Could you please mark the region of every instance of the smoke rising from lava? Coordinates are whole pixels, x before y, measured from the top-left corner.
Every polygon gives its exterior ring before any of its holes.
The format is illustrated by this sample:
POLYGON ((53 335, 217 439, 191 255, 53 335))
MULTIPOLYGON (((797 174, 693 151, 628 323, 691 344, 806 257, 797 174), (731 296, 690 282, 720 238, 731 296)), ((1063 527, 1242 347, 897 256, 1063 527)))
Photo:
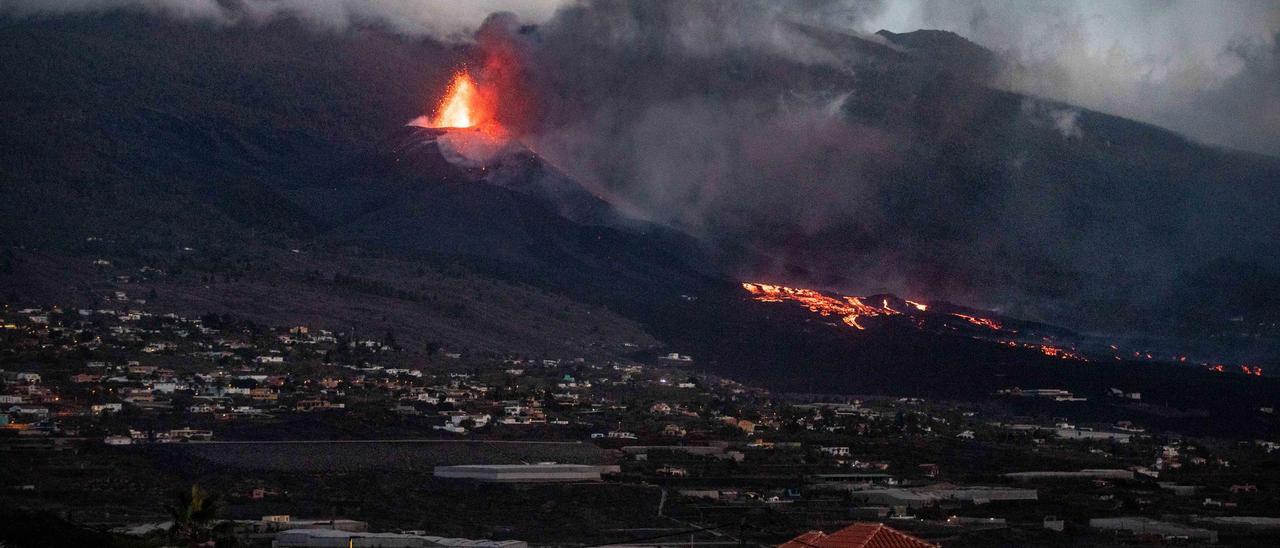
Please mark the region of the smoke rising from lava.
POLYGON ((498 11, 512 11, 530 20, 541 20, 551 16, 565 0, 211 0, 0 0, 0 14, 22 17, 39 17, 87 13, 102 13, 118 10, 140 11, 186 21, 206 22, 221 25, 257 25, 281 18, 296 18, 322 31, 339 32, 366 25, 378 26, 406 36, 418 37, 427 36, 446 40, 465 41, 486 16, 498 11))
POLYGON ((888 4, 861 28, 870 32, 882 27, 901 32, 927 27, 954 31, 1000 53, 1007 61, 996 83, 1001 86, 1160 125, 1210 143, 1280 156, 1280 3, 1265 1, 1206 2, 1195 0, 1133 0, 1121 2, 1102 0, 1041 1, 1033 0, 899 0, 888 4))
MULTIPOLYGON (((426 37, 469 44, 478 85, 500 87, 499 120, 561 169, 653 218, 704 236, 749 279, 788 281, 864 294, 886 291, 995 307, 1034 318, 1130 320, 1124 305, 1173 303, 1176 285, 1205 265, 1253 262, 1265 270, 1278 268, 1275 186, 1213 158, 1165 154, 1181 146, 1077 107, 1040 99, 990 94, 980 86, 893 70, 902 49, 866 33, 891 21, 936 21, 1002 53, 1018 54, 996 23, 960 28, 958 21, 1006 21, 1009 27, 1039 28, 1020 19, 976 18, 979 8, 997 14, 998 3, 970 2, 968 16, 893 19, 897 3, 837 1, 776 2, 740 1, 447 2, 323 0, 215 0, 175 3, 152 0, 0 1, 0 14, 39 16, 127 7, 184 19, 243 25, 292 16, 328 31, 375 26, 414 39, 426 37), (992 115, 997 104, 1014 119, 992 115), (514 12, 489 16, 496 7, 514 12), (1123 166, 1108 173, 1102 164, 1123 166)), ((1254 89, 1275 89, 1265 43, 1239 42, 1233 51, 1248 52, 1244 70, 1221 86, 1230 111, 1254 111, 1263 135, 1272 110, 1253 106, 1254 89)), ((1112 70, 1097 93, 1142 94, 1112 70)), ((1190 97, 1213 103, 1217 94, 1196 95, 1193 80, 1167 79, 1190 97)), ((1013 59, 1034 71, 1014 89, 1033 90, 1038 66, 1023 55, 1013 59)), ((1078 71, 1071 71, 1071 89, 1089 90, 1078 71)), ((1178 56, 1180 44, 1171 42, 1167 55, 1178 56)))
MULTIPOLYGON (((1001 54, 1007 62, 998 76, 998 85, 1168 127, 1202 141, 1275 155, 1280 154, 1280 4, 1264 1, 1208 2, 1197 0, 893 0, 806 0, 787 2, 658 2, 660 9, 678 17, 664 38, 648 37, 648 43, 664 42, 705 54, 758 45, 839 64, 840 60, 794 36, 780 21, 786 20, 871 34, 882 27, 899 33, 927 27, 954 31, 1001 54)), ((498 11, 514 12, 523 23, 538 24, 554 19, 564 20, 562 10, 612 11, 613 16, 591 22, 622 34, 641 30, 617 14, 653 9, 651 5, 622 10, 616 1, 558 0, 151 0, 0 0, 0 16, 38 17, 125 9, 223 25, 258 24, 290 16, 332 33, 372 24, 406 36, 465 42, 486 17, 498 11)))
MULTIPOLYGON (((1173 187, 1153 188, 1143 177, 1110 180, 1090 170, 1056 172, 1055 149, 1111 146, 1104 135, 1120 123, 1062 104, 1027 97, 1011 109, 1013 120, 1000 119, 989 110, 1004 99, 980 86, 930 77, 893 84, 879 83, 893 54, 876 50, 883 40, 840 30, 768 2, 749 10, 740 2, 591 2, 568 7, 543 24, 531 26, 508 14, 491 17, 478 33, 481 50, 505 59, 501 87, 517 91, 526 108, 503 109, 527 115, 510 121, 545 156, 570 173, 624 199, 656 219, 727 244, 723 254, 746 275, 865 292, 889 291, 970 302, 1042 319, 1123 324, 1174 299, 1183 277, 1220 257, 1259 259, 1269 268, 1280 266, 1275 253, 1258 253, 1277 232, 1274 208, 1247 200, 1223 199, 1209 188, 1227 174, 1196 173, 1173 187), (1010 130, 1038 135, 1033 140, 1006 135, 1010 130)), ((805 5, 845 16, 839 28, 855 28, 878 9, 875 5, 820 2, 805 5)), ((1255 181, 1231 181, 1256 198, 1275 195, 1255 181)), ((1171 166, 1150 166, 1160 174, 1171 166)))

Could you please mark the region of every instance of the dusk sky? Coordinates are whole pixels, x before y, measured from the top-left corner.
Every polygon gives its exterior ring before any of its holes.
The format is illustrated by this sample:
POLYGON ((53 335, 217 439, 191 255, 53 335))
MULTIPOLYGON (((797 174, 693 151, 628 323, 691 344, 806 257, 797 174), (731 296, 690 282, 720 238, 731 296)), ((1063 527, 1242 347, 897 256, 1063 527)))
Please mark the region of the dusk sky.
MULTIPOLYGON (((1008 63, 993 84, 1167 127, 1208 143, 1280 156, 1280 2, 1269 0, 935 0, 807 0, 788 2, 732 1, 730 10, 744 15, 732 29, 744 39, 773 39, 776 28, 744 23, 750 19, 795 20, 868 35, 882 28, 900 33, 924 28, 950 30, 1000 53, 1008 63)), ((109 11, 118 8, 149 11, 181 19, 205 20, 226 24, 253 24, 291 13, 326 31, 342 30, 354 24, 377 23, 404 34, 466 42, 487 16, 500 10, 515 13, 523 23, 542 23, 576 0, 394 0, 376 3, 362 0, 188 0, 1 0, 0 12, 28 16, 109 11)), ((690 25, 696 26, 698 13, 709 2, 689 4, 690 25)))

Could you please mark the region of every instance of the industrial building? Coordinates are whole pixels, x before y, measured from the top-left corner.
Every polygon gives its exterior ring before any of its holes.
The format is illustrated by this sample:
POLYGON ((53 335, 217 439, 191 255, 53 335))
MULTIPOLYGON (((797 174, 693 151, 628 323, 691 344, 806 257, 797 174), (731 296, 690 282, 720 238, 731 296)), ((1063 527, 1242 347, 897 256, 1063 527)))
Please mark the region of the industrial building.
POLYGON ((1139 537, 1158 537, 1164 539, 1173 539, 1178 538, 1211 543, 1216 543, 1218 539, 1217 531, 1191 527, 1173 523, 1159 521, 1143 517, 1120 517, 1118 518, 1098 518, 1089 520, 1089 528, 1102 531, 1120 532, 1139 537))
POLYGON ((1085 430, 1074 428, 1055 428, 1051 430, 1060 438, 1072 440, 1098 440, 1113 441, 1119 443, 1129 443, 1133 436, 1127 433, 1121 433, 1089 430, 1085 430))
POLYGON ((514 540, 497 541, 491 540, 479 540, 396 533, 378 533, 356 532, 322 529, 291 529, 279 533, 273 543, 273 548, 437 548, 441 547, 458 548, 528 548, 527 542, 514 540))
POLYGON ((945 502, 960 502, 976 504, 983 504, 995 501, 1039 500, 1037 490, 1028 489, 971 486, 965 487, 886 488, 880 489, 859 489, 849 491, 852 498, 865 504, 874 504, 898 507, 917 508, 945 502))
POLYGON ((1134 478, 1134 471, 1119 469, 1084 469, 1077 471, 1041 471, 1019 472, 1003 474, 1006 478, 1023 481, 1046 479, 1097 479, 1130 480, 1134 478))
POLYGON ((812 480, 821 484, 843 485, 864 484, 881 484, 894 485, 898 483, 896 478, 888 474, 882 473, 877 473, 865 472, 863 473, 839 473, 815 474, 811 476, 812 480))
POLYGON ((631 456, 655 452, 666 452, 683 453, 692 455, 717 457, 725 455, 727 447, 721 446, 636 446, 625 446, 620 449, 626 454, 631 456))
POLYGON ((368 522, 345 519, 301 519, 286 515, 268 515, 257 521, 235 521, 235 535, 250 545, 257 546, 265 545, 269 541, 276 539, 279 534, 284 531, 308 529, 309 530, 328 530, 352 533, 364 533, 368 531, 368 522))
POLYGON ((515 465, 473 465, 437 466, 434 470, 434 475, 439 478, 466 479, 484 482, 505 483, 571 482, 590 481, 600 481, 603 470, 602 466, 571 464, 517 464, 515 465))
POLYGON ((1274 517, 1248 516, 1226 516, 1222 517, 1206 517, 1197 519, 1196 523, 1229 528, 1266 530, 1280 530, 1280 518, 1274 517))

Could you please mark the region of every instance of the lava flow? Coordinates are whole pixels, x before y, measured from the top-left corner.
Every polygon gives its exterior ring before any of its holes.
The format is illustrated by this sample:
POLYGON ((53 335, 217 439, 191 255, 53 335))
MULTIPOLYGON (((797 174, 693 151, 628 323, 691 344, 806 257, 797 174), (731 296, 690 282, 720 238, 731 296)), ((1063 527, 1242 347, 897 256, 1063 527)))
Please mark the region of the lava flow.
POLYGON ((989 319, 976 317, 974 316, 956 313, 952 313, 952 315, 963 319, 976 326, 982 327, 997 331, 1002 329, 1002 325, 998 322, 989 319))
MULTIPOLYGON (((743 283, 742 287, 751 294, 757 302, 795 302, 822 316, 839 316, 844 323, 859 330, 866 330, 859 320, 866 317, 889 316, 909 316, 916 320, 917 327, 922 327, 919 317, 926 314, 934 314, 938 317, 948 316, 961 319, 974 326, 995 332, 983 337, 1011 346, 1036 350, 1047 356, 1082 361, 1088 360, 1074 350, 1046 344, 1005 339, 1018 333, 1014 330, 1006 330, 999 321, 966 314, 929 312, 929 305, 908 300, 903 302, 907 305, 904 312, 893 308, 887 298, 881 300, 880 307, 866 303, 858 296, 831 296, 814 290, 759 283, 743 283)), ((1045 342, 1053 342, 1047 338, 1045 342)))
MULTIPOLYGON (((841 316, 844 323, 861 330, 865 329, 857 320, 862 317, 903 315, 905 313, 891 307, 888 299, 882 299, 882 306, 868 305, 856 296, 832 297, 814 290, 757 283, 742 283, 743 287, 754 296, 757 301, 766 302, 781 302, 789 300, 801 303, 812 311, 824 316, 835 315, 841 316)), ((964 320, 975 326, 995 331, 1003 331, 1003 325, 997 321, 965 314, 951 313, 950 315, 964 320)), ((904 303, 919 312, 929 311, 928 305, 908 300, 904 303)))
POLYGON ((887 316, 901 314, 888 306, 887 300, 879 307, 863 303, 859 297, 846 296, 841 299, 828 296, 813 290, 757 283, 743 283, 742 286, 759 302, 774 302, 795 301, 805 306, 811 311, 824 316, 839 315, 844 323, 859 330, 866 330, 857 320, 861 317, 887 316))

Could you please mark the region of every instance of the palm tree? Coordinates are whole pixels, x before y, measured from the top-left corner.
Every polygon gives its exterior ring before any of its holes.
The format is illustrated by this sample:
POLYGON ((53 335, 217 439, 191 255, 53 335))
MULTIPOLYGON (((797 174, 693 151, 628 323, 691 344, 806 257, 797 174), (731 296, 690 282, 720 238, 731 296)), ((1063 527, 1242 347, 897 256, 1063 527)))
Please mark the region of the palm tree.
POLYGON ((219 495, 206 491, 197 485, 192 485, 191 489, 177 492, 175 505, 168 507, 174 523, 169 532, 171 540, 184 543, 192 547, 204 545, 212 540, 214 520, 222 510, 223 502, 219 495))

